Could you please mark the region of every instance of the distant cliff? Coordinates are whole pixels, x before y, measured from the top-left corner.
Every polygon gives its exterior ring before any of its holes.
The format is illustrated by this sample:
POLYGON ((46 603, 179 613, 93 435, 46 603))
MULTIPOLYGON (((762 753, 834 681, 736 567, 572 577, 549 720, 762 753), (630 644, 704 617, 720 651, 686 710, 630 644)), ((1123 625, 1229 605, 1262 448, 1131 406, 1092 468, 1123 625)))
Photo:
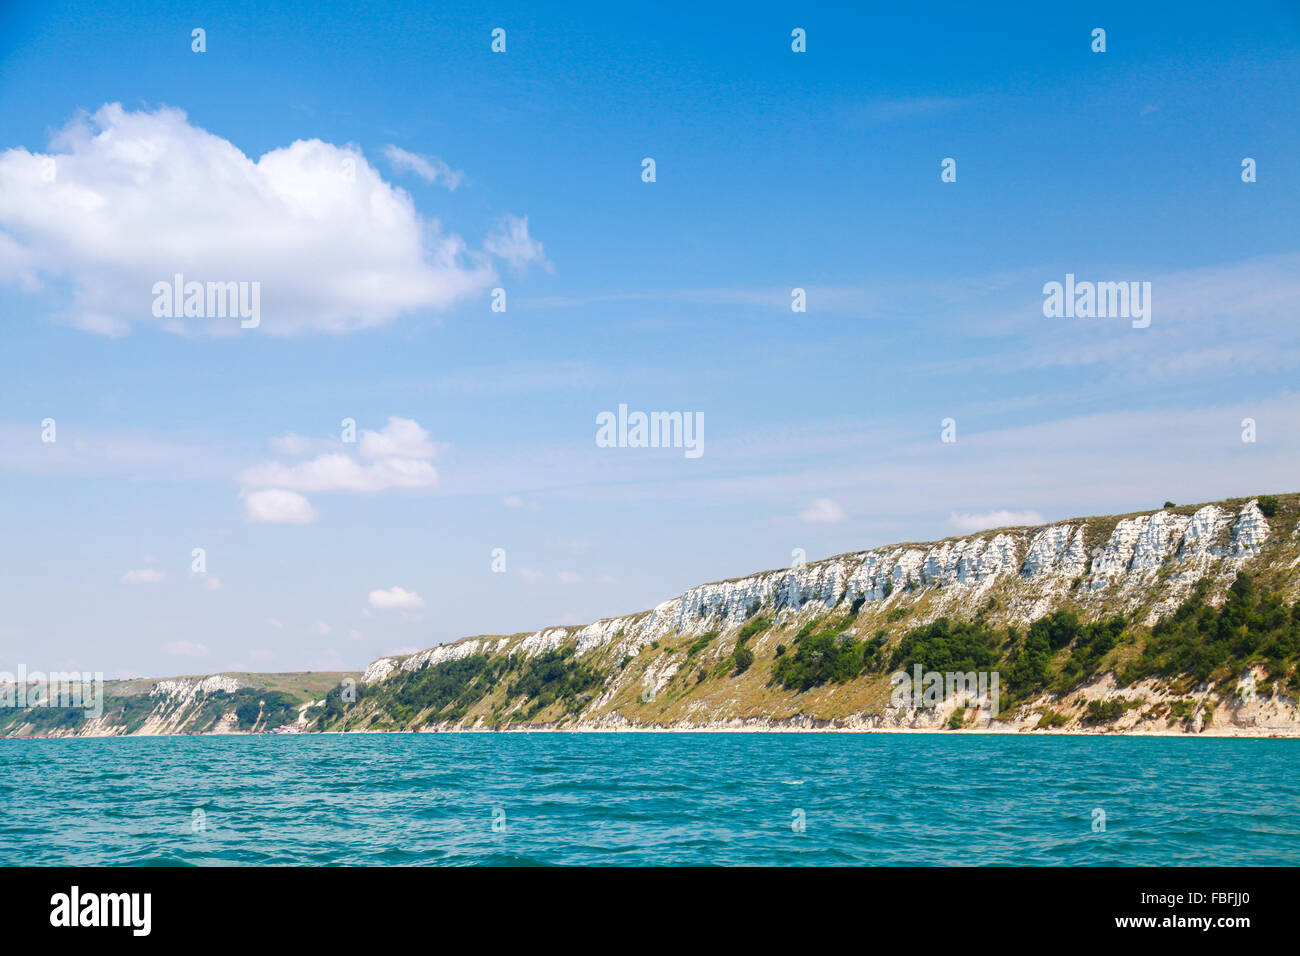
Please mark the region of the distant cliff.
MULTIPOLYGON (((526 634, 479 636, 372 663, 357 682, 342 680, 321 696, 277 703, 299 707, 293 723, 305 730, 591 729, 880 729, 1300 735, 1300 494, 1230 500, 1121 516, 1082 518, 1040 527, 1002 529, 933 543, 894 545, 698 586, 647 611, 576 627, 553 627, 526 634), (922 695, 921 676, 949 677, 938 697, 922 695), (900 673, 916 676, 913 695, 899 697, 900 673), (961 675, 980 676, 975 693, 962 693, 961 675)), ((152 711, 134 728, 108 722, 62 732, 91 733, 271 729, 244 703, 242 727, 233 707, 214 719, 210 693, 198 691, 205 728, 184 717, 162 720, 152 711)), ((9 734, 42 732, 10 723, 9 734)))

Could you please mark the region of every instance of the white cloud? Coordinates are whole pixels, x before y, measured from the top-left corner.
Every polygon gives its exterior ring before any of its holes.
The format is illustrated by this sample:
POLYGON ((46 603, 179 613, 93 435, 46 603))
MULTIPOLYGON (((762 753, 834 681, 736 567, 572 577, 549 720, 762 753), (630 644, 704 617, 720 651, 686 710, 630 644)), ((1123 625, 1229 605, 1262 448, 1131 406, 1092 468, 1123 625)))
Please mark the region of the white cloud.
POLYGON ((581 583, 582 579, 580 575, 574 572, 568 571, 562 571, 558 573, 558 578, 561 583, 570 584, 576 584, 581 583))
POLYGON ((461 171, 455 170, 439 157, 416 154, 391 144, 384 147, 384 154, 395 170, 412 172, 429 184, 440 181, 449 190, 453 191, 461 184, 466 175, 461 171))
POLYGON ((277 619, 273 618, 266 619, 266 623, 270 626, 276 629, 283 629, 284 626, 282 622, 277 619))
POLYGON ((424 606, 424 601, 418 594, 406 590, 398 585, 386 590, 373 590, 369 592, 369 602, 370 606, 380 610, 391 609, 414 610, 424 606))
MULTIPOLYGON (((245 469, 238 477, 238 482, 246 488, 257 487, 299 492, 341 492, 374 493, 396 489, 432 488, 438 481, 437 471, 429 462, 436 450, 428 432, 414 420, 391 416, 382 431, 362 430, 358 455, 371 461, 365 464, 343 451, 328 452, 307 460, 287 465, 275 461, 245 469)), ((300 447, 311 440, 303 439, 290 445, 300 447)))
POLYGON ((437 482, 437 472, 427 461, 393 458, 364 465, 345 453, 331 453, 292 465, 270 463, 247 469, 239 476, 240 483, 249 487, 266 487, 317 492, 354 492, 371 493, 397 489, 411 489, 433 487, 437 482))
POLYGON ((326 636, 332 633, 333 629, 329 624, 323 621, 317 621, 314 627, 316 634, 320 636, 326 636))
POLYGON ((414 420, 390 416, 384 430, 377 432, 365 429, 361 432, 360 453, 363 457, 371 459, 402 458, 413 459, 430 459, 434 457, 435 451, 428 432, 414 420))
POLYGON ((802 520, 813 523, 839 523, 845 521, 847 516, 843 508, 834 501, 828 498, 817 498, 810 507, 801 512, 799 516, 802 520))
POLYGON ((209 591, 219 591, 222 587, 222 581, 215 575, 206 574, 202 576, 202 587, 209 591))
POLYGON ((540 265, 548 271, 552 271, 553 265, 546 259, 542 243, 530 236, 527 217, 519 217, 508 215, 501 220, 494 232, 489 235, 484 243, 484 249, 507 262, 513 269, 520 271, 530 265, 540 265))
POLYGON ((1001 510, 995 510, 981 513, 952 513, 949 518, 949 524, 962 533, 971 533, 1000 527, 1033 526, 1044 524, 1044 518, 1039 512, 1032 510, 1019 511, 1001 510))
POLYGON ((185 657, 206 657, 209 653, 208 648, 200 643, 181 640, 169 643, 163 646, 162 650, 169 655, 185 657))
POLYGON ((146 568, 142 569, 129 570, 122 575, 120 579, 123 583, 136 584, 152 584, 159 583, 166 578, 165 572, 146 568))
POLYGON ((534 583, 539 581, 545 576, 540 572, 526 568, 522 568, 519 573, 527 582, 534 583))
POLYGON ((293 491, 273 488, 244 494, 244 507, 246 518, 254 523, 309 524, 317 520, 317 513, 308 500, 300 494, 293 491))
POLYGON ((259 662, 268 662, 274 659, 275 656, 273 652, 265 650, 251 650, 248 655, 251 660, 259 662))
MULTIPOLYGON (((81 115, 53 137, 47 155, 16 147, 0 153, 0 278, 27 290, 45 288, 55 318, 104 334, 124 334, 134 323, 161 323, 173 331, 202 334, 239 333, 237 319, 157 319, 152 316, 153 285, 181 272, 188 281, 257 281, 261 286, 261 330, 275 335, 311 331, 341 332, 382 325, 415 308, 444 308, 491 288, 496 272, 485 255, 468 251, 463 240, 418 213, 409 194, 387 183, 356 148, 303 139, 251 159, 229 141, 191 124, 182 110, 131 111, 108 103, 92 115, 81 115), (47 159, 54 159, 54 177, 43 176, 47 159)), ((528 256, 527 244, 513 254, 528 256)))

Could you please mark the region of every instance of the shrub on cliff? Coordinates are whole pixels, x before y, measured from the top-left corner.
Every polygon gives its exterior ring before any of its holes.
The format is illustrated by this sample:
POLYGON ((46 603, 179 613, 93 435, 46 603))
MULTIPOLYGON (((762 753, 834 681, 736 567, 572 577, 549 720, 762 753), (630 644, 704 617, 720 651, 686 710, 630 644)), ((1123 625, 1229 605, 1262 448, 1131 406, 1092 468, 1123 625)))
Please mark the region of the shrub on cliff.
POLYGON ((785 689, 803 691, 830 682, 842 683, 857 677, 863 672, 866 647, 849 635, 828 630, 796 637, 794 651, 778 657, 772 669, 771 682, 779 684, 785 689))
POLYGON ((1288 606, 1277 592, 1259 587, 1252 574, 1240 572, 1222 605, 1216 608, 1205 601, 1206 588, 1197 588, 1175 613, 1156 623, 1141 655, 1125 673, 1125 683, 1146 677, 1184 674, 1202 682, 1213 678, 1223 679, 1252 663, 1263 664, 1271 674, 1281 678, 1293 671, 1300 657, 1300 604, 1288 606))
POLYGON ((1083 721, 1088 724, 1094 724, 1114 721, 1123 715, 1135 703, 1122 698, 1103 701, 1099 700, 1090 701, 1083 721))
POLYGON ((940 618, 929 624, 908 631, 895 649, 890 660, 890 667, 896 670, 909 668, 919 663, 923 671, 959 672, 989 670, 1001 660, 1000 648, 1002 636, 981 620, 955 622, 945 618, 940 618))

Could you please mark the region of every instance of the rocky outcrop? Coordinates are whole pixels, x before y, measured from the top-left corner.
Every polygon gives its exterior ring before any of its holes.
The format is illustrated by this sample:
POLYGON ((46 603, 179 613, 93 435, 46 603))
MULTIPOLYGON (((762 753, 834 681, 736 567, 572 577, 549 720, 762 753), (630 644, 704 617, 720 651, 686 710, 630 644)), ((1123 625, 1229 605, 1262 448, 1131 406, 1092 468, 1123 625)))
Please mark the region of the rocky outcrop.
POLYGON ((149 692, 149 696, 155 698, 165 698, 170 702, 176 704, 188 703, 198 696, 216 693, 233 693, 246 685, 234 678, 224 675, 214 675, 201 678, 179 678, 162 680, 155 683, 149 692))

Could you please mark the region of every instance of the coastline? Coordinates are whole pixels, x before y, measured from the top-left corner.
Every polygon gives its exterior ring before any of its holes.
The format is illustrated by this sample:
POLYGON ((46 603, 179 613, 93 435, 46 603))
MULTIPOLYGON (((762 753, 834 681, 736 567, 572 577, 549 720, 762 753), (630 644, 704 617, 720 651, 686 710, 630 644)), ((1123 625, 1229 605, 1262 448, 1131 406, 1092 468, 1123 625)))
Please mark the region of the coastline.
POLYGON ((188 734, 66 734, 11 736, 0 740, 113 739, 137 739, 239 737, 307 738, 321 736, 465 734, 641 734, 648 733, 681 734, 877 734, 948 736, 1010 736, 1025 737, 1263 739, 1300 740, 1300 733, 1288 733, 1285 728, 1234 728, 1189 732, 1176 730, 1160 731, 1147 730, 1137 731, 1089 730, 964 728, 955 730, 903 727, 814 727, 778 726, 610 727, 588 726, 566 727, 519 727, 497 728, 481 727, 412 729, 408 730, 362 729, 315 731, 292 734, 234 731, 188 734))

